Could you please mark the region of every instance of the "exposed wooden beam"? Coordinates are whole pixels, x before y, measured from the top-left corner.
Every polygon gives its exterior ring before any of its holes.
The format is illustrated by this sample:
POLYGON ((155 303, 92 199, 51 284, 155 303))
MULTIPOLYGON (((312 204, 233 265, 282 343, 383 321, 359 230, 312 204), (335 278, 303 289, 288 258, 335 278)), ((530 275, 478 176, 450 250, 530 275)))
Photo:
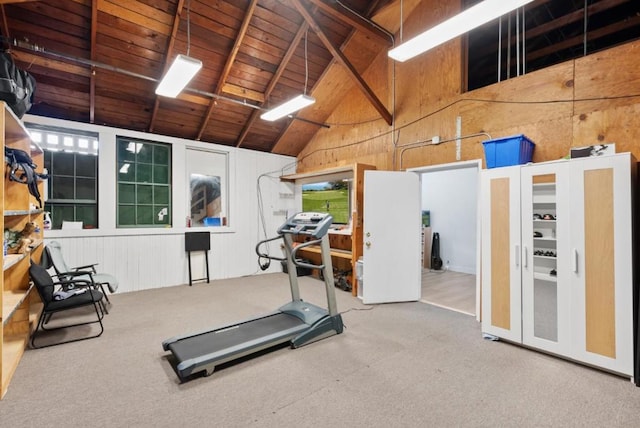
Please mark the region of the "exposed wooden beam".
POLYGON ((224 83, 221 88, 220 93, 224 93, 233 95, 241 98, 248 99, 262 103, 264 103, 265 99, 264 93, 252 90, 236 85, 228 83, 224 83))
POLYGON ((382 41, 389 46, 390 46, 394 43, 387 33, 371 23, 352 13, 334 2, 330 4, 325 0, 308 0, 308 3, 314 4, 322 12, 331 17, 341 21, 346 24, 353 27, 358 30, 368 34, 382 41))
POLYGON ((338 62, 346 69, 357 85, 363 92, 366 97, 389 125, 393 124, 393 116, 377 97, 368 85, 341 51, 341 50, 334 45, 317 23, 310 12, 299 0, 290 0, 299 12, 309 24, 309 25, 338 62))
MULTIPOLYGON (((98 0, 92 0, 91 28, 90 57, 92 62, 96 60, 96 46, 98 17, 98 0)), ((96 88, 95 67, 92 65, 90 76, 90 86, 89 109, 89 120, 91 124, 95 123, 95 110, 96 88)))
MULTIPOLYGON (((248 28, 249 25, 254 13, 258 0, 251 0, 246 12, 242 23, 237 35, 236 36, 235 41, 230 53, 227 58, 226 62, 217 84, 215 91, 215 93, 219 95, 225 86, 226 80, 230 72, 248 28)), ((206 127, 216 103, 215 97, 211 101, 199 130, 196 140, 200 140, 206 128, 206 127)))
POLYGON ((1 4, 0 7, 2 14, 2 19, 3 25, 2 32, 2 36, 4 36, 6 40, 11 40, 10 33, 7 21, 6 10, 5 12, 4 4, 1 4))
MULTIPOLYGON (((169 62, 172 57, 172 53, 174 48, 177 32, 178 31, 182 12, 184 5, 184 0, 179 0, 177 6, 173 24, 166 55, 165 56, 163 71, 162 75, 165 74, 169 66, 169 62)), ((160 103, 160 97, 156 96, 148 128, 148 132, 153 132, 158 111, 160 103)))
MULTIPOLYGON (((265 99, 268 99, 286 68, 294 54, 296 49, 309 27, 309 24, 304 20, 298 29, 284 56, 272 78, 266 88, 265 93, 265 99)), ((250 128, 257 119, 260 112, 259 110, 254 110, 251 114, 236 142, 236 146, 240 147, 244 141, 250 128)))
MULTIPOLYGON (((574 46, 578 46, 584 42, 584 35, 580 33, 580 35, 567 39, 553 45, 534 51, 528 52, 526 56, 527 61, 534 60, 574 46)), ((640 26, 640 16, 634 16, 630 18, 587 33, 587 41, 594 40, 608 35, 613 34, 628 28, 640 26)))
POLYGON ((12 49, 12 54, 16 60, 18 60, 24 63, 37 65, 47 69, 59 71, 66 73, 88 77, 90 76, 90 71, 86 66, 73 64, 63 61, 48 58, 28 51, 17 50, 21 48, 12 49))

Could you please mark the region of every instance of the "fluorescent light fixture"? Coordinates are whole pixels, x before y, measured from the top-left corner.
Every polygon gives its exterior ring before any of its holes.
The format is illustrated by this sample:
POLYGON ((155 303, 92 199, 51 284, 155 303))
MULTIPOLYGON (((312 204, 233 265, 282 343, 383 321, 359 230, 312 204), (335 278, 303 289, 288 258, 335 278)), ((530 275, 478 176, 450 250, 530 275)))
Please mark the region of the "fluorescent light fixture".
POLYGON ((176 58, 158 86, 155 92, 158 95, 175 98, 184 88, 200 69, 202 66, 202 61, 180 54, 176 58))
POLYGON ((260 116, 262 120, 270 121, 274 121, 291 114, 303 108, 315 103, 315 98, 304 94, 298 96, 264 113, 260 116))
POLYGON ((429 50, 503 15, 529 3, 534 0, 485 0, 465 10, 459 14, 443 22, 415 37, 389 51, 388 56, 396 61, 403 62, 429 50))

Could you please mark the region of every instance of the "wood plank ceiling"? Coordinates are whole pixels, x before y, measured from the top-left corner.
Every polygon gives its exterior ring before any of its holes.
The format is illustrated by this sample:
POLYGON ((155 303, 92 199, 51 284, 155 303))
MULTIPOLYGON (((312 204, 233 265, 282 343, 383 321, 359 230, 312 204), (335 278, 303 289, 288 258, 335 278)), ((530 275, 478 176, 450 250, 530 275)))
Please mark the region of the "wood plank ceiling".
POLYGON ((295 133, 294 122, 302 122, 318 130, 326 116, 319 121, 287 118, 274 122, 266 122, 258 119, 261 112, 305 91, 312 94, 328 67, 335 61, 347 68, 353 80, 387 123, 391 123, 391 114, 360 75, 381 49, 391 47, 391 37, 368 19, 390 1, 343 0, 339 1, 315 0, 89 0, 13 1, 1 0, 2 34, 19 66, 31 72, 38 82, 32 114, 143 131, 263 151, 297 155, 305 143, 275 146, 288 133, 295 133), (187 53, 203 62, 203 68, 177 99, 155 96, 155 86, 175 56, 187 53), (366 35, 372 49, 353 59, 347 58, 340 49, 357 31, 366 35))

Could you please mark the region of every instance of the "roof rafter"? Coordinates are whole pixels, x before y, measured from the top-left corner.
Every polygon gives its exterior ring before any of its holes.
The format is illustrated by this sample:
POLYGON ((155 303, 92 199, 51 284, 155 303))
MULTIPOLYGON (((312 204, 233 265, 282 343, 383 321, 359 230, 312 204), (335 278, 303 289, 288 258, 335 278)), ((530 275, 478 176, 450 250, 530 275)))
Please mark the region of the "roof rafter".
MULTIPOLYGON (((246 33, 258 2, 258 0, 251 0, 246 12, 242 23, 233 46, 225 64, 214 92, 218 95, 221 93, 230 72, 246 33)), ((199 131, 195 140, 200 140, 205 130, 213 110, 216 104, 216 100, 214 97, 210 103, 202 122, 199 131)))
POLYGON ((365 96, 386 122, 390 125, 393 123, 393 116, 382 103, 339 48, 334 45, 315 20, 309 10, 302 4, 300 0, 290 0, 298 11, 308 23, 325 46, 339 63, 346 69, 357 85, 363 92, 365 96))
MULTIPOLYGON (((298 29, 293 39, 278 68, 274 74, 265 91, 265 99, 268 99, 270 95, 294 54, 296 49, 302 38, 308 29, 310 25, 304 20, 298 29)), ((247 135, 250 128, 257 119, 260 112, 259 110, 254 110, 248 120, 240 134, 235 145, 240 148, 247 135)))
POLYGON ((368 34, 384 42, 388 45, 391 46, 393 42, 389 35, 379 27, 353 13, 346 13, 336 5, 330 4, 325 0, 308 0, 308 2, 318 7, 318 9, 327 15, 368 34))
MULTIPOLYGON (((91 30, 90 53, 90 58, 92 62, 96 60, 96 46, 98 18, 98 0, 92 0, 91 11, 91 30)), ((95 110, 96 88, 95 66, 91 66, 90 79, 89 109, 89 123, 95 123, 95 110)))

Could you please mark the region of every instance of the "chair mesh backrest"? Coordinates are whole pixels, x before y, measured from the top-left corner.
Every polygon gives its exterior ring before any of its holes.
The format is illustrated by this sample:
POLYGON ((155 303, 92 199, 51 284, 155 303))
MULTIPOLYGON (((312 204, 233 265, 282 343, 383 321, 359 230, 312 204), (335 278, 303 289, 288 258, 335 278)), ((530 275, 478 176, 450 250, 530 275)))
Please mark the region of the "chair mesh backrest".
POLYGON ((60 243, 56 241, 51 241, 46 245, 50 261, 54 268, 54 269, 58 274, 70 271, 65 262, 63 257, 60 243))
POLYGON ((45 306, 50 302, 53 301, 53 294, 54 290, 53 281, 51 277, 48 273, 45 268, 35 263, 32 263, 29 269, 29 274, 36 287, 45 306))

